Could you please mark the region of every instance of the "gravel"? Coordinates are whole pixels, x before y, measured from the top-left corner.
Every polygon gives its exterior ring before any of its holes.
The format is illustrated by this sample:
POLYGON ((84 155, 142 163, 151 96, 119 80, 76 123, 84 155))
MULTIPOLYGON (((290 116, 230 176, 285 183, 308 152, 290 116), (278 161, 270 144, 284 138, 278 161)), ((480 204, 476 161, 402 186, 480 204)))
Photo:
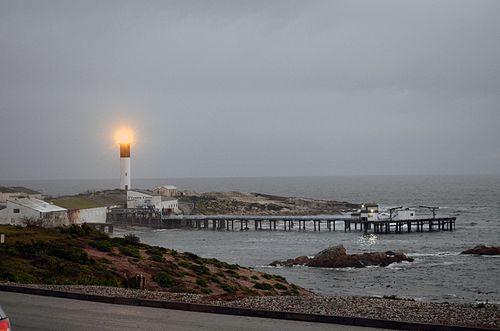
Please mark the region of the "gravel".
POLYGON ((220 297, 212 299, 208 296, 199 294, 174 293, 96 286, 62 285, 22 285, 11 283, 5 283, 11 285, 99 295, 115 297, 122 297, 174 301, 190 303, 199 303, 223 306, 303 313, 368 318, 434 324, 476 327, 500 329, 500 304, 466 304, 444 303, 432 303, 401 299, 393 299, 362 297, 338 297, 310 296, 304 297, 288 296, 247 297, 242 299, 227 301, 220 297))

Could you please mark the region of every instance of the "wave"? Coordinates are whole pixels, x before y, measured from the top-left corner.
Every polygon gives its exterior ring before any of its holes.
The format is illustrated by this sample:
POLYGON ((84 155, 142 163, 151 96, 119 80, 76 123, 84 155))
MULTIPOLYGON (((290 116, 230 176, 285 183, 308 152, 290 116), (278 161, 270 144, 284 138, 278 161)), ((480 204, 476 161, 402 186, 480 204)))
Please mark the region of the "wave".
POLYGON ((445 256, 457 256, 461 254, 461 252, 451 251, 442 251, 444 252, 430 253, 407 253, 406 255, 410 257, 435 257, 440 256, 438 257, 445 256))

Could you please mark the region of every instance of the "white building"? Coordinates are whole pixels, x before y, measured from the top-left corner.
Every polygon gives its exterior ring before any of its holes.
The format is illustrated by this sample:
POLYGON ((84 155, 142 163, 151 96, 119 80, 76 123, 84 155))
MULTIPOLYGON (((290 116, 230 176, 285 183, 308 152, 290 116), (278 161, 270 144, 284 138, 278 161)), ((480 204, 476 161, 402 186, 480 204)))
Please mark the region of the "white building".
POLYGON ((406 208, 407 209, 399 210, 397 212, 397 219, 402 220, 411 220, 416 219, 416 213, 414 209, 406 208))
POLYGON ((64 197, 51 201, 56 205, 63 208, 67 209, 68 217, 69 224, 98 223, 106 223, 106 215, 109 210, 114 207, 119 207, 117 206, 107 206, 96 202, 90 199, 83 197, 64 197))
POLYGON ((44 226, 59 226, 68 224, 68 220, 67 209, 60 207, 36 198, 15 198, 6 202, 6 207, 0 211, 0 223, 7 224, 13 224, 22 225, 27 219, 36 220, 41 220, 44 226))
POLYGON ((161 203, 162 199, 160 195, 158 195, 153 192, 145 190, 139 190, 136 189, 132 190, 127 190, 127 208, 150 208, 161 209, 161 203))
POLYGON ((151 191, 143 190, 127 190, 127 208, 151 208, 162 211, 172 213, 178 212, 178 200, 174 198, 162 196, 158 194, 151 191))
POLYGON ((43 199, 43 197, 41 193, 24 187, 6 187, 0 186, 0 204, 6 204, 7 200, 12 199, 23 197, 26 197, 39 199, 43 199))

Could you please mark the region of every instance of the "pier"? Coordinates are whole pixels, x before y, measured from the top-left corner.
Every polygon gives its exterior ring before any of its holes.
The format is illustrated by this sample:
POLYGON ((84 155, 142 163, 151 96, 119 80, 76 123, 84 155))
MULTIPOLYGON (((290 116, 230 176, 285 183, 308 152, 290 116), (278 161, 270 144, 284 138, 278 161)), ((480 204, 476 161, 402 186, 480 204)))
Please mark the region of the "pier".
POLYGON ((451 231, 455 230, 456 217, 443 217, 419 218, 406 220, 392 219, 371 221, 352 218, 348 216, 340 215, 287 216, 243 215, 180 215, 164 216, 158 211, 147 209, 115 209, 107 214, 107 223, 118 225, 141 226, 166 229, 181 228, 204 230, 246 231, 250 230, 259 231, 307 231, 318 232, 322 231, 333 232, 340 229, 346 232, 357 231, 366 233, 387 234, 418 232, 451 231))

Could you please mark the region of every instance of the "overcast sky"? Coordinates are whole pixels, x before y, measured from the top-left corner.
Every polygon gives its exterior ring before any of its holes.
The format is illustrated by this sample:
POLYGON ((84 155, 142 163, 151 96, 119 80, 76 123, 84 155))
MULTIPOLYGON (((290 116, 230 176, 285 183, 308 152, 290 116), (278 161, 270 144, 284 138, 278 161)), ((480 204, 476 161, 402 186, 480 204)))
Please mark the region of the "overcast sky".
POLYGON ((0 1, 0 179, 40 179, 113 178, 119 175, 119 153, 112 134, 119 125, 128 125, 136 131, 136 142, 132 147, 132 176, 139 178, 246 176, 419 174, 466 174, 500 173, 500 1, 421 1, 184 1, 0 1))

